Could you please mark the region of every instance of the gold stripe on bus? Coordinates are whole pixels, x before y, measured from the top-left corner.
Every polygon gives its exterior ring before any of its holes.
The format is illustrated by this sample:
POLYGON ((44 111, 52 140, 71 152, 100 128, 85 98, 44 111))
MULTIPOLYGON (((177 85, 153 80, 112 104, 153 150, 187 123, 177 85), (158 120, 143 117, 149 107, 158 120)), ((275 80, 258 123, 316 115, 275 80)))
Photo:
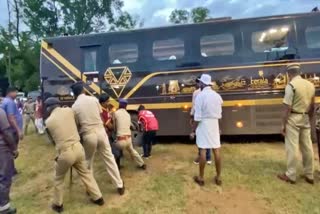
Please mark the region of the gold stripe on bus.
MULTIPOLYGON (((240 108, 246 106, 255 106, 276 105, 281 105, 283 102, 283 98, 275 98, 273 99, 264 99, 244 100, 240 100, 224 101, 223 106, 224 107, 238 107, 240 108)), ((193 103, 189 102, 180 102, 178 103, 151 103, 141 104, 143 105, 148 109, 184 109, 186 110, 191 108, 193 103)), ((128 110, 137 110, 139 106, 140 105, 128 105, 128 110)), ((315 103, 320 103, 320 97, 316 97, 315 103)))
MULTIPOLYGON (((52 56, 58 61, 62 64, 72 73, 77 77, 80 79, 81 79, 81 72, 73 65, 66 59, 61 55, 53 48, 50 48, 48 44, 44 41, 42 41, 42 48, 43 48, 52 56)), ((92 83, 88 86, 91 88, 97 93, 100 94, 100 87, 95 84, 96 83, 92 83)), ((87 78, 85 74, 82 74, 82 81, 86 82, 87 80, 87 78)))
MULTIPOLYGON (((43 55, 53 64, 60 70, 65 74, 72 80, 75 82, 76 82, 78 81, 71 76, 71 75, 55 62, 47 55, 43 52, 42 51, 42 55, 43 55)), ((118 106, 118 102, 113 98, 110 98, 110 102, 113 106, 117 107, 118 106)), ((92 96, 94 96, 90 91, 85 88, 84 88, 86 92, 90 94, 92 96)))
MULTIPOLYGON (((42 52, 43 57, 44 56, 54 65, 65 74, 72 80, 75 82, 77 81, 60 66, 49 57, 49 56, 42 52)), ((85 91, 89 93, 89 94, 93 96, 93 94, 85 88, 85 91)))
MULTIPOLYGON (((213 68, 195 69, 189 70, 169 71, 164 71, 152 73, 143 78, 132 90, 128 92, 126 96, 124 98, 128 99, 130 97, 147 81, 153 77, 158 75, 165 74, 173 74, 186 73, 201 72, 218 71, 231 70, 247 68, 259 68, 283 66, 289 64, 289 62, 287 63, 281 63, 262 65, 240 66, 226 67, 217 67, 213 68)), ((308 62, 300 62, 298 63, 302 65, 315 64, 319 64, 320 62, 320 61, 312 61, 308 62)))

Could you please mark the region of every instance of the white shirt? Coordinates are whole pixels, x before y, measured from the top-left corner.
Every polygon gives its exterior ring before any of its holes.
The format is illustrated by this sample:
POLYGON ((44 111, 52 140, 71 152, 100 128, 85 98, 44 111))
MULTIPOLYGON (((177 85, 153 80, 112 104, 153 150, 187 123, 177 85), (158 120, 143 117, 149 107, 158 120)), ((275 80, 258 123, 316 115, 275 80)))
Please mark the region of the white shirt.
POLYGON ((221 119, 222 115, 222 107, 223 101, 220 95, 213 90, 212 91, 211 87, 205 87, 197 96, 195 102, 195 118, 194 116, 195 121, 199 122, 205 119, 221 119))
POLYGON ((190 113, 191 116, 193 116, 195 112, 195 101, 197 96, 201 91, 200 87, 199 89, 198 89, 193 92, 192 101, 192 107, 190 113))

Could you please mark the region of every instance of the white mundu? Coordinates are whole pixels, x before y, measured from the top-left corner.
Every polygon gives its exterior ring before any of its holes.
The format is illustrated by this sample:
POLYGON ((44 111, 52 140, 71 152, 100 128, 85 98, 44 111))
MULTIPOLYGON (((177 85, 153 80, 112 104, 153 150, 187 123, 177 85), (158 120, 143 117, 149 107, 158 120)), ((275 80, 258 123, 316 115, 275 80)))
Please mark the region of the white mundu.
POLYGON ((213 90, 209 87, 205 87, 197 96, 195 102, 195 115, 194 117, 195 121, 199 122, 196 132, 197 139, 196 140, 197 146, 202 149, 216 149, 221 147, 220 141, 220 137, 219 120, 222 116, 222 107, 223 101, 220 95, 213 90))

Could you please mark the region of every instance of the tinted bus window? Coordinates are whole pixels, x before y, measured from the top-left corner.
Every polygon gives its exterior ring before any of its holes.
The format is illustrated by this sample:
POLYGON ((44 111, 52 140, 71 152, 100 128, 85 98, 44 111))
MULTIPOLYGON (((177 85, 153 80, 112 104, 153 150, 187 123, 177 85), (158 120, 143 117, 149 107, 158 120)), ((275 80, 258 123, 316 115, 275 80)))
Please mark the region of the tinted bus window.
POLYGON ((284 51, 288 49, 288 36, 290 29, 289 27, 285 26, 280 26, 276 27, 273 27, 266 29, 262 31, 254 32, 251 37, 252 41, 252 47, 253 51, 258 53, 265 52, 271 52, 284 51))
POLYGON ((201 45, 201 55, 204 57, 216 56, 233 55, 234 51, 235 51, 234 44, 234 40, 233 35, 229 34, 218 34, 220 35, 215 35, 203 36, 200 41, 201 45))
POLYGON ((96 64, 97 66, 97 54, 96 50, 88 49, 89 50, 84 50, 84 71, 96 71, 97 69, 96 64))
POLYGON ((109 48, 109 59, 111 64, 116 64, 133 63, 137 61, 138 57, 138 48, 137 44, 132 43, 128 43, 126 44, 121 44, 111 45, 109 48))
POLYGON ((305 32, 306 36, 307 47, 311 49, 313 49, 320 48, 320 26, 315 26, 313 27, 308 27, 305 32))
POLYGON ((180 59, 184 57, 184 44, 183 40, 179 39, 170 39, 166 40, 162 40, 156 41, 153 43, 153 57, 156 59, 161 61, 166 60, 175 60, 180 59))

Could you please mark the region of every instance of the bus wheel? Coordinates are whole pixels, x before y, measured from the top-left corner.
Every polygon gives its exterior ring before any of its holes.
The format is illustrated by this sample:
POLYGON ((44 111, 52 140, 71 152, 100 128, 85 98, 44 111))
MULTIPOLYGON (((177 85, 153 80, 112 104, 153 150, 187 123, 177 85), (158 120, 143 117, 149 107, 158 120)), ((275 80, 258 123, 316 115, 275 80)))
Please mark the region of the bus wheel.
POLYGON ((142 139, 143 133, 139 131, 139 125, 137 121, 133 120, 131 122, 131 128, 132 142, 134 146, 138 146, 141 147, 142 145, 142 139))

